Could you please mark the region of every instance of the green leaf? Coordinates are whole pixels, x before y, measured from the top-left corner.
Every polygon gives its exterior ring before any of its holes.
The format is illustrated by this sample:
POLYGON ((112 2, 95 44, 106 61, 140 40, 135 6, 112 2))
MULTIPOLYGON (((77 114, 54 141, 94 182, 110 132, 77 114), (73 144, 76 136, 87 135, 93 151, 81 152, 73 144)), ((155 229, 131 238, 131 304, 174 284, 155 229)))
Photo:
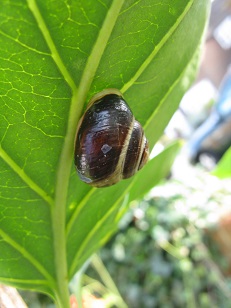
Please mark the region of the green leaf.
POLYGON ((227 178, 231 177, 231 146, 225 153, 222 158, 219 162, 215 169, 212 173, 214 175, 220 178, 227 178))
POLYGON ((177 141, 167 147, 163 151, 148 162, 144 168, 140 171, 136 177, 133 182, 133 186, 129 192, 129 196, 130 200, 140 199, 141 198, 162 179, 166 178, 169 175, 170 169, 179 150, 181 146, 181 143, 177 141))
MULTIPOLYGON (((28 288, 47 293, 55 299, 57 305, 61 307, 69 307, 68 282, 89 256, 104 243, 116 229, 122 208, 127 202, 130 189, 135 198, 133 181, 142 181, 135 177, 111 187, 103 189, 92 188, 81 182, 77 177, 73 163, 73 149, 76 127, 88 100, 93 94, 105 88, 114 87, 120 89, 135 115, 144 127, 151 148, 159 138, 172 115, 177 108, 181 97, 193 81, 198 63, 198 58, 205 27, 209 12, 210 0, 160 0, 108 0, 94 1, 88 0, 58 1, 29 0, 25 1, 11 0, 2 0, 0 15, 0 70, 0 272, 0 281, 21 288, 28 288)), ((144 185, 144 192, 151 187, 144 185)))

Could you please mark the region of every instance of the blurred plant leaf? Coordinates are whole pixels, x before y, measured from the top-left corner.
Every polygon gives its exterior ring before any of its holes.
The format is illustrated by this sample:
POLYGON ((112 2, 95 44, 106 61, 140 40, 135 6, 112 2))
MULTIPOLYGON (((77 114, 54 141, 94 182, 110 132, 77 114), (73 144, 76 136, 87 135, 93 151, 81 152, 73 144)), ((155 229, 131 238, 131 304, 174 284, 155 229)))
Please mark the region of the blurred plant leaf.
POLYGON ((222 158, 219 162, 215 169, 212 173, 214 175, 220 178, 227 178, 231 177, 231 146, 225 153, 222 158))
POLYGON ((169 146, 163 151, 152 159, 139 173, 134 180, 133 185, 129 193, 130 200, 140 199, 141 198, 162 179, 166 178, 169 174, 171 166, 180 148, 180 142, 175 142, 169 146))

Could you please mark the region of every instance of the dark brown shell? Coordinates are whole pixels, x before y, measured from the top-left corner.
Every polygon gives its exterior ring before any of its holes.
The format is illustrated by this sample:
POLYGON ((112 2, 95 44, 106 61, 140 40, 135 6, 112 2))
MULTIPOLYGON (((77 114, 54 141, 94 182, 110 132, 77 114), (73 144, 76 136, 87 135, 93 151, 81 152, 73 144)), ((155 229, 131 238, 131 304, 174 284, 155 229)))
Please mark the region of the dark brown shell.
POLYGON ((110 186, 118 182, 122 179, 131 177, 147 162, 149 154, 148 143, 144 135, 144 132, 139 122, 135 120, 133 115, 129 107, 118 90, 114 89, 107 89, 94 96, 89 103, 89 106, 80 121, 80 124, 76 135, 74 159, 78 174, 81 180, 93 186, 100 187, 110 186))

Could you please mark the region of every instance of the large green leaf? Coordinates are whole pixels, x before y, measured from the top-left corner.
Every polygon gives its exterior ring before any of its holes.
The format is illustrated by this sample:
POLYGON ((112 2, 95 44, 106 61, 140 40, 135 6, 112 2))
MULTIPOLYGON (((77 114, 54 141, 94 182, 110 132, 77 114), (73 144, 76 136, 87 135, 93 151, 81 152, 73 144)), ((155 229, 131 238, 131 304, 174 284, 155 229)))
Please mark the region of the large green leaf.
POLYGON ((121 90, 138 120, 143 124, 151 147, 155 144, 178 105, 181 97, 190 85, 194 77, 198 61, 199 52, 209 9, 210 0, 141 0, 104 0, 98 1, 84 0, 60 1, 45 0, 2 0, 0 14, 0 69, 0 210, 0 281, 23 288, 30 288, 48 293, 55 298, 59 306, 68 307, 67 282, 81 265, 98 247, 104 243, 116 228, 121 212, 121 205, 125 204, 133 184, 134 178, 105 189, 94 189, 81 182, 75 172, 73 162, 73 145, 77 124, 89 98, 95 93, 107 87, 114 87, 121 90))

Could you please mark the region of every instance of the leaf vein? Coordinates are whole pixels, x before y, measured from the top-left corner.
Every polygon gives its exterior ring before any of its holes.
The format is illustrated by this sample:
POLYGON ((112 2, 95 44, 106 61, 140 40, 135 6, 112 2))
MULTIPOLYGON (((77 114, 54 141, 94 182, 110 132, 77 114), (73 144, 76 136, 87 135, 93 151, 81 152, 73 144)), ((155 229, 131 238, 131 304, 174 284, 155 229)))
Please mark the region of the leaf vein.
POLYGON ((27 0, 28 5, 35 18, 43 36, 51 52, 51 55, 55 63, 59 69, 67 83, 69 85, 73 92, 77 91, 76 90, 76 85, 64 64, 60 56, 53 40, 51 36, 48 28, 42 16, 36 3, 36 0, 27 0))
POLYGON ((64 286, 63 287, 63 282, 66 278, 68 273, 66 251, 66 235, 65 216, 68 187, 73 159, 73 148, 74 140, 77 124, 83 109, 84 103, 93 80, 94 76, 115 24, 122 6, 125 0, 114 0, 109 9, 94 46, 85 66, 78 91, 74 91, 71 103, 66 137, 65 138, 63 148, 61 153, 57 175, 57 180, 55 194, 55 206, 52 213, 52 218, 54 237, 55 260, 56 266, 59 270, 57 273, 57 278, 60 290, 61 293, 64 286), (62 264, 62 269, 60 266, 62 264))
POLYGON ((43 190, 27 175, 23 169, 19 167, 11 157, 3 150, 1 146, 0 147, 0 156, 14 171, 27 185, 41 197, 44 198, 42 199, 51 206, 53 206, 54 202, 52 198, 43 190))
POLYGON ((29 252, 15 241, 6 233, 1 229, 0 230, 0 234, 1 236, 4 240, 6 242, 12 247, 15 249, 26 259, 50 282, 53 286, 53 287, 55 286, 55 282, 53 278, 41 264, 41 263, 36 260, 29 252))
POLYGON ((51 55, 45 52, 40 51, 27 45, 23 43, 17 39, 13 37, 12 37, 9 35, 0 30, 0 34, 1 34, 11 40, 19 44, 27 49, 42 55, 46 55, 50 56, 51 55))
POLYGON ((150 54, 144 61, 143 63, 136 72, 130 80, 126 82, 122 88, 121 87, 121 92, 124 93, 134 84, 141 75, 147 68, 152 61, 153 59, 156 55, 161 49, 164 45, 169 39, 175 31, 182 21, 192 6, 193 4, 193 0, 191 0, 186 6, 184 10, 172 27, 171 27, 167 33, 157 45, 156 44, 153 50, 150 54))
POLYGON ((102 227, 105 222, 106 219, 114 212, 116 208, 119 208, 119 204, 121 204, 122 200, 125 198, 127 193, 129 193, 130 190, 133 185, 133 181, 132 183, 128 185, 116 202, 110 208, 100 220, 95 224, 94 228, 92 228, 80 246, 74 258, 70 267, 70 278, 74 272, 76 266, 78 261, 81 257, 81 253, 85 250, 84 249, 90 241, 93 238, 97 231, 98 230, 102 227))

